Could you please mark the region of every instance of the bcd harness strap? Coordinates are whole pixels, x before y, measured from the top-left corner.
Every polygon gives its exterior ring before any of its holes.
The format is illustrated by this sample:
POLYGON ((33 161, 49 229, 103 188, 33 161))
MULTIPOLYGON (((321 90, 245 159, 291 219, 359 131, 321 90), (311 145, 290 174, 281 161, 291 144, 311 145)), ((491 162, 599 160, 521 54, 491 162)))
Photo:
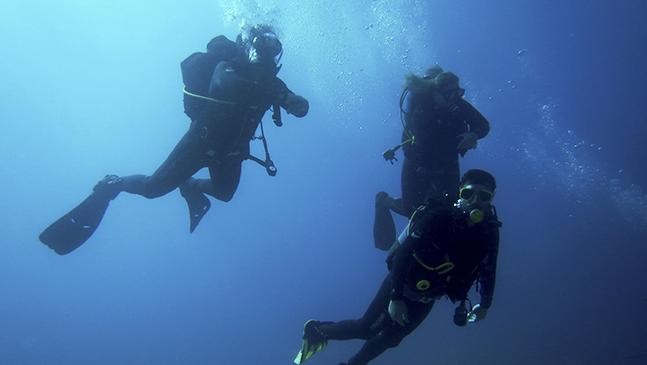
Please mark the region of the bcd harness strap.
POLYGON ((193 93, 188 91, 185 86, 184 90, 183 88, 183 93, 189 96, 202 100, 219 104, 226 105, 236 105, 237 103, 235 102, 218 99, 213 98, 193 93))
MULTIPOLYGON (((259 164, 265 168, 269 176, 275 176, 278 171, 270 156, 267 140, 265 136, 262 120, 260 122, 261 135, 259 137, 253 136, 252 140, 258 139, 262 141, 265 153, 265 161, 255 156, 250 153, 246 158, 259 164)), ((189 92, 185 87, 182 92, 189 96, 202 100, 223 105, 229 105, 233 106, 238 104, 236 102, 217 99, 189 92)), ((273 121, 278 127, 282 127, 281 113, 279 104, 272 104, 272 117, 273 121)))

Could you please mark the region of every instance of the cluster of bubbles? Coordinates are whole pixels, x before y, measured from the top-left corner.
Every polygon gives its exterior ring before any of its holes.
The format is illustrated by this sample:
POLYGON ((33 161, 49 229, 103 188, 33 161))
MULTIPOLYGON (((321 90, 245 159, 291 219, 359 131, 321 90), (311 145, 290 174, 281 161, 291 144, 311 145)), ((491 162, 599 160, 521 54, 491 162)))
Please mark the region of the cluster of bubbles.
MULTIPOLYGON (((220 4, 225 15, 225 22, 241 25, 265 22, 273 25, 279 30, 286 53, 284 62, 299 63, 299 71, 311 85, 317 85, 317 90, 325 100, 335 107, 337 113, 361 113, 366 107, 366 95, 390 78, 397 79, 396 83, 400 84, 403 74, 412 70, 418 72, 421 65, 429 63, 430 52, 428 30, 429 19, 421 12, 410 11, 428 6, 424 0, 376 0, 365 3, 340 1, 336 2, 313 0, 307 2, 270 0, 265 1, 249 0, 221 0, 220 4), (423 49, 413 53, 412 49, 423 49)), ((352 124, 341 127, 353 128, 352 124)), ((397 101, 397 94, 392 98, 397 101)))
POLYGON ((271 4, 271 2, 266 2, 260 3, 255 0, 221 0, 220 5, 223 10, 224 18, 225 22, 237 24, 242 28, 258 23, 264 23, 274 25, 281 16, 280 8, 275 4, 271 4))
POLYGON ((407 1, 374 0, 370 6, 371 22, 365 25, 365 29, 376 44, 382 51, 386 61, 392 63, 398 63, 403 70, 422 72, 421 65, 429 63, 432 51, 429 40, 433 37, 429 36, 431 28, 427 12, 421 11, 411 11, 411 9, 423 9, 428 6, 428 1, 411 0, 407 1), (417 52, 411 52, 414 48, 417 52), (417 58, 424 57, 424 59, 417 58))
POLYGON ((600 154, 604 149, 600 146, 586 142, 578 137, 576 131, 559 129, 554 116, 556 104, 541 104, 538 109, 539 117, 539 127, 528 132, 525 142, 516 150, 523 153, 524 159, 535 171, 540 183, 553 185, 557 182, 578 204, 585 204, 606 199, 616 208, 618 213, 625 221, 643 228, 647 227, 647 195, 635 184, 628 185, 622 181, 622 170, 618 170, 616 175, 610 176, 599 165, 600 154))
MULTIPOLYGON (((388 78, 392 78, 391 85, 401 84, 402 75, 408 72, 422 72, 422 68, 434 59, 430 39, 432 19, 428 19, 428 11, 410 11, 428 6, 425 0, 376 0, 360 4, 354 2, 313 0, 307 2, 270 0, 220 0, 226 21, 241 26, 263 22, 272 24, 279 30, 288 58, 299 64, 299 70, 308 83, 316 86, 319 96, 346 116, 366 114, 366 95, 375 92, 370 86, 389 84, 388 78)), ((560 129, 554 117, 556 103, 539 103, 537 123, 516 130, 522 143, 512 148, 516 155, 521 154, 525 166, 533 169, 540 185, 557 184, 577 201, 590 201, 592 195, 601 193, 609 197, 622 213, 626 220, 647 225, 647 195, 634 185, 626 187, 620 176, 607 176, 599 166, 601 147, 578 138, 576 131, 560 129)), ((518 49, 516 55, 521 64, 523 74, 532 78, 534 68, 526 57, 527 49, 518 49)), ((351 118, 342 119, 330 127, 349 129, 362 128, 362 124, 351 118)), ((515 81, 509 80, 498 89, 498 93, 518 88, 515 81)), ((479 92, 478 87, 471 87, 468 80, 470 99, 478 104, 479 92)), ((488 103, 494 99, 490 95, 488 103)))

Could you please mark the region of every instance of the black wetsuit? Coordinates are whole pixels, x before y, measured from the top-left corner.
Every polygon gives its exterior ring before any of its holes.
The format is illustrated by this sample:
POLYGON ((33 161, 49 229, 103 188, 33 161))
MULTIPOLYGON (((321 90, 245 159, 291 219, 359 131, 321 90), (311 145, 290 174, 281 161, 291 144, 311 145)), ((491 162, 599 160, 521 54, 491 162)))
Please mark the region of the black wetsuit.
POLYGON ((374 236, 376 247, 386 249, 395 241, 395 226, 390 211, 409 217, 415 208, 430 198, 438 198, 445 195, 451 200, 455 200, 460 177, 459 154, 463 154, 467 151, 458 151, 457 147, 460 141, 460 135, 467 132, 474 132, 480 140, 489 133, 489 123, 485 117, 467 101, 461 98, 446 108, 436 107, 431 91, 424 93, 409 92, 405 101, 404 114, 406 128, 402 136, 403 143, 413 136, 416 142, 403 144, 405 157, 401 175, 401 198, 376 201, 374 228, 374 236))
POLYGON ((190 189, 196 189, 223 201, 229 201, 233 196, 238 186, 241 172, 241 162, 249 157, 249 143, 265 112, 274 104, 282 105, 287 95, 291 92, 276 75, 277 69, 249 63, 242 52, 242 56, 230 61, 219 61, 208 83, 208 90, 189 90, 201 96, 205 96, 219 101, 212 101, 185 94, 185 110, 192 120, 189 129, 164 162, 151 176, 137 175, 123 177, 122 191, 153 198, 161 196, 181 186, 190 189), (191 178, 195 173, 205 167, 209 168, 210 179, 198 180, 191 178))
POLYGON ((135 175, 120 177, 116 175, 107 175, 95 185, 91 194, 73 209, 53 223, 40 234, 39 239, 59 254, 66 254, 81 246, 96 230, 108 208, 110 202, 122 192, 137 194, 149 198, 155 198, 166 194, 178 187, 188 206, 190 221, 189 229, 192 233, 211 206, 206 193, 222 201, 229 201, 237 190, 241 173, 241 162, 246 159, 252 159, 264 165, 269 175, 276 172, 267 152, 265 162, 250 155, 250 142, 263 116, 271 106, 276 114, 280 106, 297 117, 306 116, 309 105, 305 98, 293 94, 276 75, 280 68, 269 54, 248 58, 241 43, 232 42, 223 36, 217 36, 209 42, 206 53, 196 52, 182 62, 182 75, 185 86, 184 99, 185 112, 191 119, 190 127, 167 158, 151 176, 135 175), (203 167, 209 168, 210 178, 198 180, 191 177, 203 167))
POLYGON ((361 350, 349 360, 348 365, 364 365, 388 349, 396 346, 424 320, 432 308, 436 299, 446 295, 454 302, 465 300, 472 285, 478 280, 481 299, 480 305, 486 308, 491 307, 495 283, 496 264, 498 252, 500 224, 493 213, 489 214, 489 219, 482 223, 474 224, 469 223, 465 215, 452 207, 435 211, 417 212, 409 227, 409 235, 389 258, 390 272, 384 280, 378 292, 365 313, 360 319, 337 322, 321 322, 319 328, 328 340, 366 339, 361 350), (388 306, 391 299, 404 301, 407 307, 409 322, 403 327, 392 321, 388 313, 388 306))

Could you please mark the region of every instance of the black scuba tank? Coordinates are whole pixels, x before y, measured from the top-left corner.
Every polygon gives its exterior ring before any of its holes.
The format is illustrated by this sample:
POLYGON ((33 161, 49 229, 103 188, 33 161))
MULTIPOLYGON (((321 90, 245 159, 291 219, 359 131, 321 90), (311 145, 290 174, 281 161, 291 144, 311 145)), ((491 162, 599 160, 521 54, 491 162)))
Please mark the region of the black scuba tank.
POLYGON ((181 69, 183 81, 185 89, 184 98, 184 105, 185 113, 192 119, 196 119, 200 118, 205 105, 208 101, 196 96, 208 96, 209 85, 214 71, 219 62, 224 61, 231 61, 244 56, 244 52, 240 46, 223 35, 219 35, 211 40, 207 46, 207 52, 197 52, 192 54, 181 62, 181 69))

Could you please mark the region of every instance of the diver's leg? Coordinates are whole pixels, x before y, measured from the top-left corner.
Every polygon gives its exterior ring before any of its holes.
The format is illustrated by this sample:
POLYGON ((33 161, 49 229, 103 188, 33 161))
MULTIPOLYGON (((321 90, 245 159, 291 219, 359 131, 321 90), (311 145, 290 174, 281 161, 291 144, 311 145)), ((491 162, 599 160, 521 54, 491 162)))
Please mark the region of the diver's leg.
POLYGON ((211 204, 205 194, 210 195, 222 201, 227 202, 231 200, 239 184, 241 173, 241 161, 237 160, 210 166, 209 168, 211 179, 200 179, 190 178, 180 185, 180 191, 182 195, 186 200, 189 208, 190 218, 190 232, 193 232, 209 209, 211 204))
POLYGON ((204 188, 206 193, 224 202, 229 202, 233 197, 239 185, 242 167, 242 161, 238 158, 235 158, 227 160, 219 166, 210 166, 209 170, 211 179, 211 184, 205 184, 204 188))
POLYGON ((390 275, 388 275, 383 282, 376 296, 362 318, 357 320, 347 320, 339 322, 323 322, 312 320, 307 321, 304 326, 303 343, 301 350, 295 359, 295 363, 300 364, 311 357, 318 352, 325 348, 329 340, 344 340, 356 338, 368 339, 374 336, 384 325, 389 323, 386 312, 388 305, 389 298, 392 288, 390 275))
POLYGON ((373 232, 375 247, 384 250, 388 250, 397 238, 395 225, 390 210, 408 218, 412 213, 424 200, 425 185, 418 171, 418 165, 405 157, 401 174, 401 180, 402 198, 392 198, 382 191, 376 197, 375 216, 373 232))
POLYGON ((338 340, 359 339, 367 339, 372 337, 381 330, 382 327, 390 321, 387 311, 392 287, 391 275, 387 275, 380 287, 377 293, 364 314, 360 319, 354 320, 346 320, 338 322, 321 322, 318 328, 325 335, 326 339, 338 340))
POLYGON ((141 175, 134 175, 126 176, 121 178, 121 190, 129 193, 143 196, 147 198, 155 198, 164 195, 178 187, 204 166, 204 162, 206 142, 200 135, 200 129, 194 121, 189 129, 160 167, 151 176, 141 175))
POLYGON ((458 197, 458 189, 460 182, 460 169, 458 159, 455 160, 448 163, 445 167, 445 174, 442 180, 442 187, 443 191, 451 201, 456 201, 458 197))
POLYGON ((375 204, 375 210, 373 232, 375 247, 385 251, 389 249, 396 239, 396 229, 393 217, 392 216, 389 202, 395 199, 390 198, 386 192, 380 192, 376 195, 375 204))
POLYGON ((453 202, 458 198, 458 189, 460 177, 460 173, 458 159, 441 163, 434 170, 429 172, 429 176, 427 178, 427 190, 425 194, 425 200, 433 199, 440 200, 447 200, 453 202))
POLYGON ((242 166, 242 161, 228 161, 221 164, 215 164, 209 167, 210 179, 200 179, 190 178, 182 185, 182 189, 188 191, 196 191, 213 197, 224 202, 229 202, 233 197, 236 191, 240 181, 242 166))
POLYGON ((380 331, 377 335, 366 341, 361 350, 348 361, 347 365, 364 365, 378 356, 388 349, 398 346, 402 340, 416 329, 428 315, 434 303, 433 301, 427 304, 420 303, 416 302, 406 301, 408 312, 408 317, 409 321, 404 327, 392 321, 380 331))
POLYGON ((152 198, 162 195, 175 188, 201 167, 200 151, 203 145, 193 123, 189 130, 176 146, 168 158, 152 176, 138 175, 123 177, 109 175, 102 179, 93 189, 93 193, 80 204, 44 230, 39 237, 42 242, 46 244, 60 254, 66 254, 76 249, 89 239, 98 227, 112 199, 116 198, 120 192, 124 191, 152 198))
POLYGON ((403 165, 401 178, 402 198, 400 206, 401 211, 399 213, 407 217, 409 217, 418 206, 423 203, 428 184, 422 175, 421 171, 422 167, 409 159, 405 158, 403 165))

